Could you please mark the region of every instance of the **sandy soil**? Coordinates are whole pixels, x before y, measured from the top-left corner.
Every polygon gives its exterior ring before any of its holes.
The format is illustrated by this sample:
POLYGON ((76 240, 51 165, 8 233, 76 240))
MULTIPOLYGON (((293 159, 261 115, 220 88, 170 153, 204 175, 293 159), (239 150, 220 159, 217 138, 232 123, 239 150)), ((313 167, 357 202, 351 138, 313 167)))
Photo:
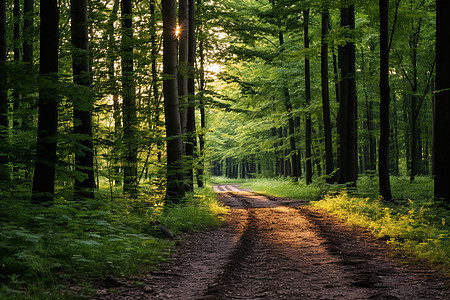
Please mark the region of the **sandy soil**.
POLYGON ((235 185, 217 185, 218 198, 232 208, 228 224, 220 229, 189 235, 170 263, 163 265, 159 272, 150 273, 144 278, 121 280, 116 279, 105 282, 98 289, 95 299, 409 299, 450 299, 450 280, 434 271, 410 267, 393 258, 385 242, 374 238, 368 233, 356 228, 351 228, 325 212, 304 206, 302 202, 294 202, 284 199, 257 195, 241 189, 235 185))

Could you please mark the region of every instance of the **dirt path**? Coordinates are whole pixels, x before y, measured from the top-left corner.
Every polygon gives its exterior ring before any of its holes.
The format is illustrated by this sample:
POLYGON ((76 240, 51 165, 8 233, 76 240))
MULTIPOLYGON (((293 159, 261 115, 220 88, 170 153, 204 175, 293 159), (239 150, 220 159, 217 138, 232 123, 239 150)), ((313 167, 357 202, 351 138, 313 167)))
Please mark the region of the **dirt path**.
POLYGON ((145 278, 138 279, 143 283, 137 286, 124 282, 115 282, 114 293, 110 293, 106 288, 97 291, 97 299, 450 299, 450 290, 443 287, 450 286, 449 278, 438 278, 437 274, 429 271, 411 269, 397 263, 387 255, 385 243, 375 240, 366 233, 348 227, 341 222, 323 212, 302 206, 302 203, 272 197, 268 198, 244 191, 233 185, 219 185, 214 188, 219 193, 219 199, 231 207, 231 216, 227 225, 219 229, 192 235, 175 256, 173 262, 164 266, 160 272, 150 274, 145 278))

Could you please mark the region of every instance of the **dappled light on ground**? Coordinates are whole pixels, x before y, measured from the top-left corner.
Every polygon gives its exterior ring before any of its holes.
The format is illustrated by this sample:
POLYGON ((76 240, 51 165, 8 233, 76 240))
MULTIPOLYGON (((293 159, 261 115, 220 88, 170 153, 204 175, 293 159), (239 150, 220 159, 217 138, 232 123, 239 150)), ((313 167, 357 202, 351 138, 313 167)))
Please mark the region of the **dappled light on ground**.
POLYGON ((430 277, 426 271, 406 267, 390 257, 385 243, 372 237, 366 232, 351 228, 320 210, 304 206, 300 203, 278 198, 261 196, 241 189, 236 185, 219 185, 214 187, 218 194, 219 199, 232 209, 226 226, 220 229, 189 236, 187 242, 175 256, 174 261, 163 267, 161 272, 149 274, 140 288, 130 287, 130 283, 125 283, 114 293, 102 293, 100 299, 127 299, 133 294, 135 299, 446 299, 450 297, 450 291, 442 289, 450 281, 433 273, 430 277))

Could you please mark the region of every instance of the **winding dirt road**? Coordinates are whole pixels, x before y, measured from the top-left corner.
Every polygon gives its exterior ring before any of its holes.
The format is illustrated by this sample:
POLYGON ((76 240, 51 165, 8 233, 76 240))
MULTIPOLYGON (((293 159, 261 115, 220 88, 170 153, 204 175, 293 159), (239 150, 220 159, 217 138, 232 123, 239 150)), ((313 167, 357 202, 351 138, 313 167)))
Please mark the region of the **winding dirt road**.
POLYGON ((432 271, 415 269, 400 264, 390 257, 385 243, 360 230, 350 228, 343 223, 325 213, 285 199, 261 196, 241 189, 235 185, 216 185, 215 190, 222 201, 231 208, 231 215, 227 225, 219 229, 191 235, 171 262, 164 266, 160 271, 139 279, 140 285, 116 281, 110 286, 97 290, 96 299, 409 299, 450 299, 450 280, 432 271))

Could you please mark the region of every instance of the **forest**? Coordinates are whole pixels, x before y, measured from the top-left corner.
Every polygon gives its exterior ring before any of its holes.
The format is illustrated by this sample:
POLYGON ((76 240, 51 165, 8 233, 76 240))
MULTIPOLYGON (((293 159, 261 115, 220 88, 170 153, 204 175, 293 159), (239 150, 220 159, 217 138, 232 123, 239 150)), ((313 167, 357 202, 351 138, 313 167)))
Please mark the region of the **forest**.
POLYGON ((160 263, 168 261, 179 246, 178 236, 225 226, 232 210, 228 201, 218 201, 212 186, 237 183, 260 194, 302 201, 367 229, 393 247, 449 275, 450 271, 449 243, 450 169, 450 3, 444 0, 223 0, 45 0, 0 0, 0 299, 93 297, 96 279, 123 278, 155 271, 160 263))

